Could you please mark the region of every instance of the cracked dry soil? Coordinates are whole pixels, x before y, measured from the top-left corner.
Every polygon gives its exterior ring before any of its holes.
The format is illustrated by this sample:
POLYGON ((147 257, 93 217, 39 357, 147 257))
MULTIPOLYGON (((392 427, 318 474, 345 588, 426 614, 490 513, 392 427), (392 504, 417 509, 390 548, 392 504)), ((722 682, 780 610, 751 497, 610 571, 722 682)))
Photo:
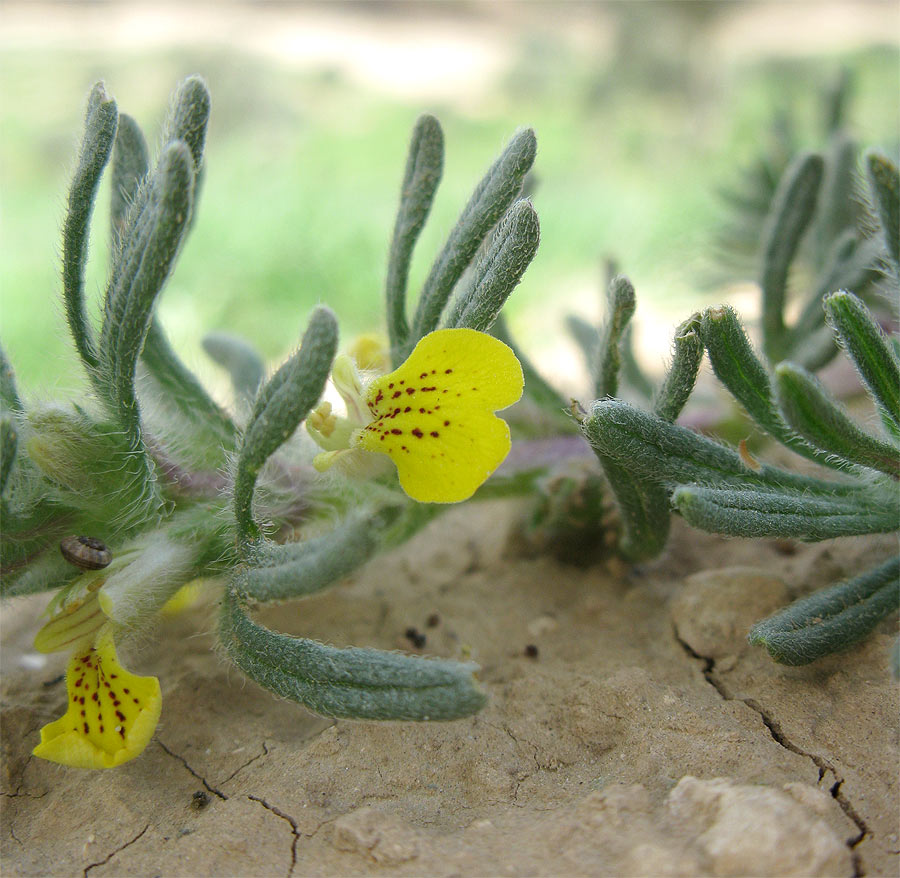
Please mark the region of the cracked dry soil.
POLYGON ((424 654, 477 659, 491 700, 482 715, 449 724, 366 724, 323 720, 246 682, 211 651, 215 602, 160 625, 159 640, 132 647, 128 667, 159 676, 165 697, 156 738, 139 759, 109 773, 69 770, 29 757, 40 727, 63 711, 65 656, 53 656, 39 672, 22 665, 44 601, 31 599, 7 607, 4 615, 2 865, 4 875, 111 876, 290 875, 896 875, 898 871, 898 691, 887 670, 893 620, 854 650, 805 668, 778 667, 745 641, 750 624, 789 600, 896 550, 892 540, 880 538, 791 547, 764 542, 726 541, 677 526, 666 557, 631 569, 613 561, 582 568, 516 554, 511 537, 523 508, 499 502, 450 511, 402 549, 374 560, 348 580, 320 596, 260 612, 259 619, 274 628, 335 643, 413 650, 408 628, 425 635, 424 654))

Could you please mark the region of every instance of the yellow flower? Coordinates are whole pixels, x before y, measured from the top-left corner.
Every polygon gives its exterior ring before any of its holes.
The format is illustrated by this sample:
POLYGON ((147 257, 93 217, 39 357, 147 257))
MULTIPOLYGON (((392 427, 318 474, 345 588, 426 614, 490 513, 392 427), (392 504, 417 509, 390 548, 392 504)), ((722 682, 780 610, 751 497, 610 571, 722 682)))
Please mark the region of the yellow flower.
POLYGON ((364 389, 348 358, 338 359, 334 371, 335 384, 348 406, 348 418, 335 418, 328 403, 324 403, 309 417, 308 430, 325 451, 313 463, 321 470, 341 461, 352 465, 361 453, 386 454, 397 467, 401 487, 411 497, 422 502, 457 502, 469 498, 506 457, 511 446, 508 425, 493 413, 518 401, 524 386, 522 369, 511 349, 495 338, 475 330, 460 328, 434 331, 421 339, 407 360, 394 372, 378 377, 364 389))
POLYGON ((158 678, 138 676, 123 668, 116 655, 115 633, 139 629, 159 613, 180 602, 173 594, 185 595, 180 586, 191 568, 191 549, 163 538, 146 536, 121 549, 107 568, 87 571, 56 593, 47 610, 50 619, 35 636, 34 647, 41 652, 72 651, 66 672, 68 707, 63 717, 41 728, 41 742, 32 750, 36 756, 74 768, 113 768, 139 755, 151 739, 161 712, 161 692, 158 678))
POLYGON ((105 622, 91 643, 76 650, 69 661, 66 673, 68 708, 63 717, 41 728, 41 742, 32 750, 35 756, 67 766, 81 768, 112 768, 130 760, 141 753, 153 735, 161 710, 161 694, 158 678, 135 676, 120 665, 116 654, 112 623, 105 622))

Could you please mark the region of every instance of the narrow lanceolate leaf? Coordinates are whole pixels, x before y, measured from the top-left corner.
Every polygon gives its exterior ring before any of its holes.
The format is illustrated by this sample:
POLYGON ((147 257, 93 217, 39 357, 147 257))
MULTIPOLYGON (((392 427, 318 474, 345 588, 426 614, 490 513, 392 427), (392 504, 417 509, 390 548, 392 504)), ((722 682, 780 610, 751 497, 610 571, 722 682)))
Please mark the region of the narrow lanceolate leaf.
POLYGON ((253 347, 244 340, 226 333, 214 332, 206 335, 202 340, 202 345, 209 358, 228 371, 235 395, 249 401, 254 398, 264 378, 265 367, 262 359, 253 347))
POLYGON ((895 438, 900 438, 900 360, 879 326, 861 300, 850 292, 841 291, 826 297, 825 306, 829 321, 838 334, 848 354, 853 361, 862 379, 871 391, 881 411, 884 422, 895 438))
POLYGON ((477 665, 410 656, 364 648, 336 648, 313 641, 275 633, 251 621, 233 590, 228 589, 223 604, 220 627, 221 642, 232 661, 251 678, 272 692, 300 703, 315 713, 342 718, 374 720, 452 720, 470 715, 481 709, 487 699, 474 678, 477 665))
POLYGON ((894 263, 896 271, 900 272, 900 171, 886 156, 873 152, 866 154, 866 171, 878 213, 886 247, 894 263))
POLYGON ((619 511, 622 533, 619 548, 623 556, 630 561, 637 562, 654 558, 664 549, 670 526, 670 512, 667 492, 660 483, 638 477, 626 466, 621 465, 610 457, 597 453, 608 481, 614 493, 619 511))
POLYGON ((570 314, 565 317, 565 326, 581 351, 589 374, 593 375, 595 371, 595 366, 600 336, 597 328, 579 316, 570 314))
POLYGON ((774 660, 786 665, 802 665, 849 646, 867 636, 883 618, 896 611, 900 605, 900 560, 893 558, 876 568, 848 581, 822 590, 796 602, 784 610, 757 624, 751 629, 749 637, 751 643, 764 646, 774 660))
POLYGON ((11 412, 20 414, 24 412, 24 407, 18 394, 14 370, 5 353, 4 349, 0 345, 0 407, 11 412))
POLYGON ((704 351, 704 346, 700 336, 700 314, 696 313, 678 327, 675 334, 673 359, 654 400, 653 410, 656 415, 666 421, 674 422, 684 407, 694 387, 704 351))
POLYGON ((532 129, 519 131, 476 188, 429 273, 422 290, 415 317, 411 342, 416 341, 437 327, 452 290, 488 234, 520 193, 523 180, 533 163, 536 153, 536 139, 532 129))
POLYGON ((621 374, 624 382, 649 402, 654 396, 654 385, 644 372, 635 355, 633 344, 633 327, 630 323, 625 329, 620 346, 620 352, 622 360, 621 374))
POLYGON ((754 421, 771 435, 802 456, 828 466, 835 466, 835 462, 827 455, 814 448, 793 432, 784 420, 775 403, 768 371, 755 354, 734 310, 727 305, 708 309, 703 313, 700 325, 700 333, 717 377, 743 406, 754 421))
POLYGON ((854 210, 855 200, 855 177, 858 149, 856 142, 844 133, 837 133, 833 137, 829 146, 822 183, 816 227, 817 245, 820 264, 823 260, 833 241, 845 231, 855 226, 854 210))
POLYGON ((189 148, 196 172, 201 170, 208 121, 210 113, 210 95, 204 80, 198 76, 190 76, 181 83, 173 96, 171 108, 164 128, 163 145, 176 141, 183 141, 189 148))
POLYGON ((825 313, 823 305, 824 296, 838 289, 855 287, 863 277, 871 259, 871 253, 861 243, 855 231, 849 230, 832 242, 819 277, 816 282, 815 291, 809 298, 791 330, 792 336, 791 356, 797 344, 801 344, 804 338, 825 324, 825 313), (862 247, 867 265, 861 265, 860 253, 862 247))
POLYGON ((785 353, 785 336, 784 311, 789 269, 803 236, 813 217, 824 170, 824 162, 821 155, 809 153, 800 156, 787 168, 774 195, 764 234, 761 275, 764 351, 771 361, 781 360, 785 353))
POLYGON ((127 214, 137 197, 139 188, 149 172, 149 153, 145 138, 137 122, 130 116, 123 113, 119 118, 112 161, 111 201, 110 218, 114 250, 118 248, 118 241, 124 228, 127 214))
POLYGON ((799 491, 743 488, 716 488, 689 485, 676 488, 671 501, 690 525, 712 532, 749 538, 764 537, 786 537, 809 541, 816 541, 843 536, 889 532, 897 529, 900 524, 900 497, 891 500, 890 496, 873 497, 871 491, 859 488, 852 494, 833 496, 804 494, 799 491))
POLYGON ((607 293, 607 317, 601 329, 597 353, 595 380, 595 396, 599 399, 616 396, 621 362, 620 344, 626 328, 635 311, 636 303, 634 287, 625 276, 616 276, 610 282, 607 293))
POLYGON ((352 514, 328 533, 302 542, 284 545, 265 542, 253 547, 248 553, 247 564, 238 569, 233 579, 233 586, 238 594, 261 602, 282 600, 309 594, 326 587, 336 580, 347 575, 362 564, 378 551, 382 544, 385 530, 401 515, 402 507, 391 507, 376 513, 352 514))
POLYGON ((853 487, 795 474, 764 464, 752 469, 743 462, 739 454, 686 428, 670 423, 618 400, 603 400, 594 403, 582 427, 586 437, 597 453, 607 455, 639 477, 669 485, 696 483, 712 485, 750 486, 768 489, 787 487, 818 495, 833 496, 855 491, 853 487))
POLYGON ((819 381, 814 376, 792 363, 782 363, 775 369, 777 395, 781 409, 791 426, 814 445, 839 457, 847 462, 879 470, 900 479, 900 450, 861 430, 819 381))
POLYGON ((842 68, 825 91, 824 98, 824 130, 826 134, 831 135, 837 131, 845 124, 847 104, 850 98, 852 83, 850 74, 846 68, 842 68))
POLYGON ((443 132, 437 119, 429 115, 423 115, 418 120, 414 128, 401 190, 400 202, 389 255, 386 284, 387 322, 395 367, 402 361, 401 353, 409 338, 409 328, 406 313, 406 295, 410 263, 413 250, 430 211, 443 170, 444 150, 443 132))
POLYGON ((333 313, 325 307, 317 307, 313 313, 298 352, 280 368, 260 392, 244 434, 235 480, 234 509, 239 534, 245 543, 259 537, 260 531, 252 516, 252 500, 258 474, 268 457, 293 434, 299 424, 318 401, 324 389, 336 351, 338 334, 337 323, 333 313))
POLYGON ((459 297, 445 323, 447 327, 464 327, 487 332, 493 324, 510 294, 518 283, 537 251, 540 235, 538 217, 530 202, 522 200, 512 206, 499 225, 487 251, 477 264, 472 274, 471 282, 459 297))
POLYGON ((102 83, 96 83, 89 97, 84 133, 79 157, 69 194, 63 233, 63 289, 67 320, 79 355, 90 371, 98 365, 98 356, 84 304, 84 275, 87 256, 90 221, 101 177, 111 154, 116 136, 118 114, 115 101, 108 96, 102 83))
POLYGON ((15 422, 11 416, 4 414, 0 419, 0 497, 4 494, 16 457, 18 438, 15 422))
POLYGON ((119 271, 115 272, 106 296, 101 343, 101 373, 104 395, 113 415, 121 421, 136 450, 142 447, 139 410, 134 384, 137 361, 146 337, 155 302, 172 268, 191 214, 194 173, 190 152, 183 142, 169 144, 162 157, 147 199, 147 221, 124 242, 119 255, 119 271))

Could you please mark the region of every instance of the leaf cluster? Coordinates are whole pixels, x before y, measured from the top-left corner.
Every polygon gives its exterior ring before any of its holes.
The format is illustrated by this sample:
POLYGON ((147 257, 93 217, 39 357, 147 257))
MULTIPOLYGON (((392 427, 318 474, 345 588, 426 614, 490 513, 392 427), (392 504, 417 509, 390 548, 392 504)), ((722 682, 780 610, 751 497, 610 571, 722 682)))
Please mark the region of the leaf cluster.
MULTIPOLYGON (((670 512, 676 512, 692 525, 713 532, 742 537, 792 538, 813 541, 843 536, 897 531, 900 520, 900 357, 863 300, 845 290, 814 296, 820 302, 831 348, 842 348, 855 366, 882 420, 880 436, 860 427, 810 370, 793 360, 772 361, 781 351, 802 351, 811 328, 785 328, 783 291, 788 269, 811 212, 811 196, 820 163, 805 156, 789 166, 773 200, 763 251, 763 340, 768 362, 757 356, 734 310, 724 306, 707 309, 694 323, 700 356, 705 351, 717 377, 759 428, 785 447, 832 472, 831 478, 800 475, 756 461, 742 443, 738 452, 675 424, 658 409, 645 413, 608 394, 593 404, 581 427, 601 462, 624 517, 623 553, 634 560, 656 556, 664 544, 670 512)), ((750 640, 765 646, 777 661, 803 664, 858 640, 898 606, 900 582, 895 558, 872 571, 811 597, 754 628, 750 640)), ((866 164, 889 280, 896 284, 900 175, 886 157, 870 152, 866 164)))
MULTIPOLYGON (((73 531, 103 539, 115 555, 132 555, 162 537, 191 551, 184 579, 226 574, 219 632, 223 651, 250 677, 275 692, 326 715, 373 719, 450 719, 475 712, 485 701, 471 665, 357 648, 341 649, 267 630, 250 618, 253 605, 311 594, 342 578, 383 548, 403 542, 435 516, 438 507, 417 505, 398 492, 376 485, 348 497, 337 483, 312 486, 312 468, 280 452, 323 394, 338 346, 338 322, 327 306, 315 308, 296 351, 268 378, 259 354, 240 338, 218 333, 204 338, 204 350, 230 374, 237 404, 233 413, 220 406, 174 352, 156 315, 156 305, 195 220, 204 176, 204 148, 211 101, 204 81, 191 76, 175 92, 155 163, 137 121, 121 111, 101 82, 91 92, 63 230, 62 291, 67 323, 93 393, 80 406, 27 408, 19 395, 12 369, 0 350, 0 485, 3 520, 3 596, 59 589, 79 575, 57 552, 58 538, 73 531), (99 326, 93 326, 85 302, 85 271, 93 212, 102 175, 108 168, 112 179, 110 227, 112 257, 99 326), (280 542, 302 527, 300 542, 280 542)), ((523 180, 535 159, 536 138, 529 128, 518 132, 478 185, 432 266, 411 319, 406 314, 406 288, 412 251, 429 212, 443 167, 443 134, 436 118, 424 115, 414 127, 390 252, 386 286, 387 320, 394 363, 401 362, 420 338, 440 326, 488 330, 534 255, 539 241, 537 214, 521 196, 523 180)))

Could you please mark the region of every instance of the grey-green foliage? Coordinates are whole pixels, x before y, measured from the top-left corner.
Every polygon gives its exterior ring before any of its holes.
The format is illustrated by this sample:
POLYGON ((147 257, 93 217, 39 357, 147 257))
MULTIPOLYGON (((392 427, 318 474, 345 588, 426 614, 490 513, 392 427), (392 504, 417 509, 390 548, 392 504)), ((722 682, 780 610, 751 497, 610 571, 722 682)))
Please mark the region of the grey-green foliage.
POLYGON ((230 377, 235 395, 240 400, 252 402, 264 378, 265 368, 262 358, 252 346, 242 339, 224 332, 214 332, 206 335, 202 341, 203 348, 209 357, 219 365, 226 369, 230 377))
POLYGON ((223 604, 220 634, 224 649, 237 666, 262 685, 281 696, 299 702, 315 712, 329 716, 375 720, 452 720, 477 712, 485 703, 485 695, 474 680, 475 665, 409 656, 365 648, 337 648, 312 641, 275 633, 252 621, 234 593, 228 590, 223 604))
POLYGON ((253 520, 252 507, 253 495, 260 469, 268 459, 293 433, 322 395, 336 351, 338 334, 337 322, 332 312, 323 305, 314 311, 299 349, 272 377, 260 390, 249 420, 244 430, 235 477, 234 496, 234 510, 239 536, 243 543, 249 544, 261 536, 260 526, 253 520))
POLYGON ((735 253, 753 254, 757 263, 752 268, 762 290, 762 348, 770 362, 789 359, 813 371, 823 366, 838 353, 834 338, 824 322, 822 303, 825 295, 837 289, 852 289, 867 302, 876 296, 883 282, 879 270, 883 243, 871 234, 865 208, 860 197, 859 147, 843 125, 850 79, 843 74, 823 98, 826 140, 821 150, 798 154, 791 116, 782 117, 774 129, 773 143, 736 188, 724 193, 731 216, 721 225, 719 261, 730 262, 735 253), (801 306, 792 325, 787 322, 788 305, 799 300, 801 306))
MULTIPOLYGON (((619 547, 624 557, 633 561, 654 557, 663 549, 668 536, 670 521, 669 502, 664 484, 657 478, 622 464, 615 456, 594 445, 594 449, 617 502, 622 534, 619 547)), ((631 351, 630 321, 636 309, 634 286, 624 276, 614 276, 608 285, 606 318, 599 328, 593 331, 589 324, 569 320, 569 325, 584 350, 596 397, 602 400, 614 398, 618 392, 620 379, 633 358, 631 351)), ((646 397, 656 418, 665 423, 674 423, 693 389, 702 356, 702 347, 698 333, 698 316, 694 315, 676 329, 672 360, 656 392, 635 363, 631 368, 629 385, 640 395, 646 397)), ((582 420, 582 430, 589 430, 590 414, 582 420)))
MULTIPOLYGON (((800 475, 756 461, 745 451, 738 453, 718 443, 616 400, 597 401, 581 426, 601 461, 609 459, 632 478, 664 486, 672 507, 692 525, 708 531, 743 537, 788 537, 812 541, 851 535, 893 532, 900 526, 900 444, 891 429, 876 437, 858 425, 809 372, 793 362, 776 365, 773 377, 754 352, 730 308, 708 309, 699 321, 701 336, 719 379, 744 406, 757 425, 786 446, 844 475, 836 480, 800 475)), ((824 597, 815 596, 754 629, 753 642, 765 644, 775 659, 799 664, 856 641, 897 606, 895 570, 892 579, 864 574, 824 597), (869 587, 876 579, 879 584, 874 593, 869 587)), ((886 425, 896 424, 900 361, 864 304, 849 292, 837 292, 824 300, 829 320, 882 411, 886 425)), ((630 495, 620 496, 615 478, 609 479, 623 508, 631 501, 630 495)))
POLYGON ((893 558, 870 571, 847 582, 838 584, 798 601, 782 612, 754 626, 750 633, 750 642, 764 646, 775 659, 783 664, 802 665, 847 646, 865 637, 884 616, 895 610, 900 602, 900 560, 893 558))
MULTIPOLYGON (((326 306, 314 309, 298 349, 267 381, 261 359, 247 343, 219 332, 204 339, 206 352, 229 372, 239 407, 237 420, 217 404, 169 344, 155 308, 198 213, 210 99, 202 78, 189 76, 174 93, 155 163, 137 121, 119 110, 101 83, 90 92, 63 232, 62 294, 69 326, 93 392, 86 405, 26 407, 18 392, 13 370, 0 349, 0 559, 3 597, 59 589, 80 574, 59 555, 59 539, 70 532, 98 537, 126 557, 164 540, 188 555, 183 581, 200 576, 227 576, 219 633, 226 653, 252 678, 279 694, 327 715, 372 719, 453 719, 479 710, 486 698, 472 675, 476 666, 366 649, 339 649, 265 630, 248 616, 253 605, 307 595, 331 584, 386 547, 402 543, 434 517, 442 507, 416 504, 391 485, 368 484, 349 489, 338 480, 317 480, 312 467, 282 449, 321 397, 338 347, 338 320, 326 306), (109 165, 112 181, 110 213, 111 259, 100 327, 93 327, 85 301, 84 282, 91 218, 102 175, 109 165), (302 527, 302 540, 281 542, 302 527)), ((426 281, 412 329, 406 319, 405 292, 412 249, 427 216, 441 174, 444 140, 437 120, 423 116, 414 132, 391 251, 386 294, 389 329, 395 358, 440 324, 488 329, 533 256, 538 242, 538 221, 531 204, 517 198, 536 151, 533 131, 519 132, 477 188, 426 281), (459 285, 452 318, 444 315, 446 303, 459 285)))
POLYGON ((490 327, 536 251, 539 235, 537 216, 529 203, 516 203, 521 195, 524 180, 536 156, 536 138, 531 128, 518 131, 474 191, 425 280, 411 325, 407 317, 406 295, 410 261, 415 244, 427 217, 441 176, 443 164, 443 135, 437 120, 426 115, 417 122, 410 147, 388 263, 386 291, 388 328, 394 365, 401 363, 418 340, 439 327, 466 326, 484 331, 490 327), (464 290, 458 291, 456 301, 448 308, 448 304, 460 279, 471 266, 475 272, 464 290), (495 227, 494 240, 473 267, 473 261, 495 227))

